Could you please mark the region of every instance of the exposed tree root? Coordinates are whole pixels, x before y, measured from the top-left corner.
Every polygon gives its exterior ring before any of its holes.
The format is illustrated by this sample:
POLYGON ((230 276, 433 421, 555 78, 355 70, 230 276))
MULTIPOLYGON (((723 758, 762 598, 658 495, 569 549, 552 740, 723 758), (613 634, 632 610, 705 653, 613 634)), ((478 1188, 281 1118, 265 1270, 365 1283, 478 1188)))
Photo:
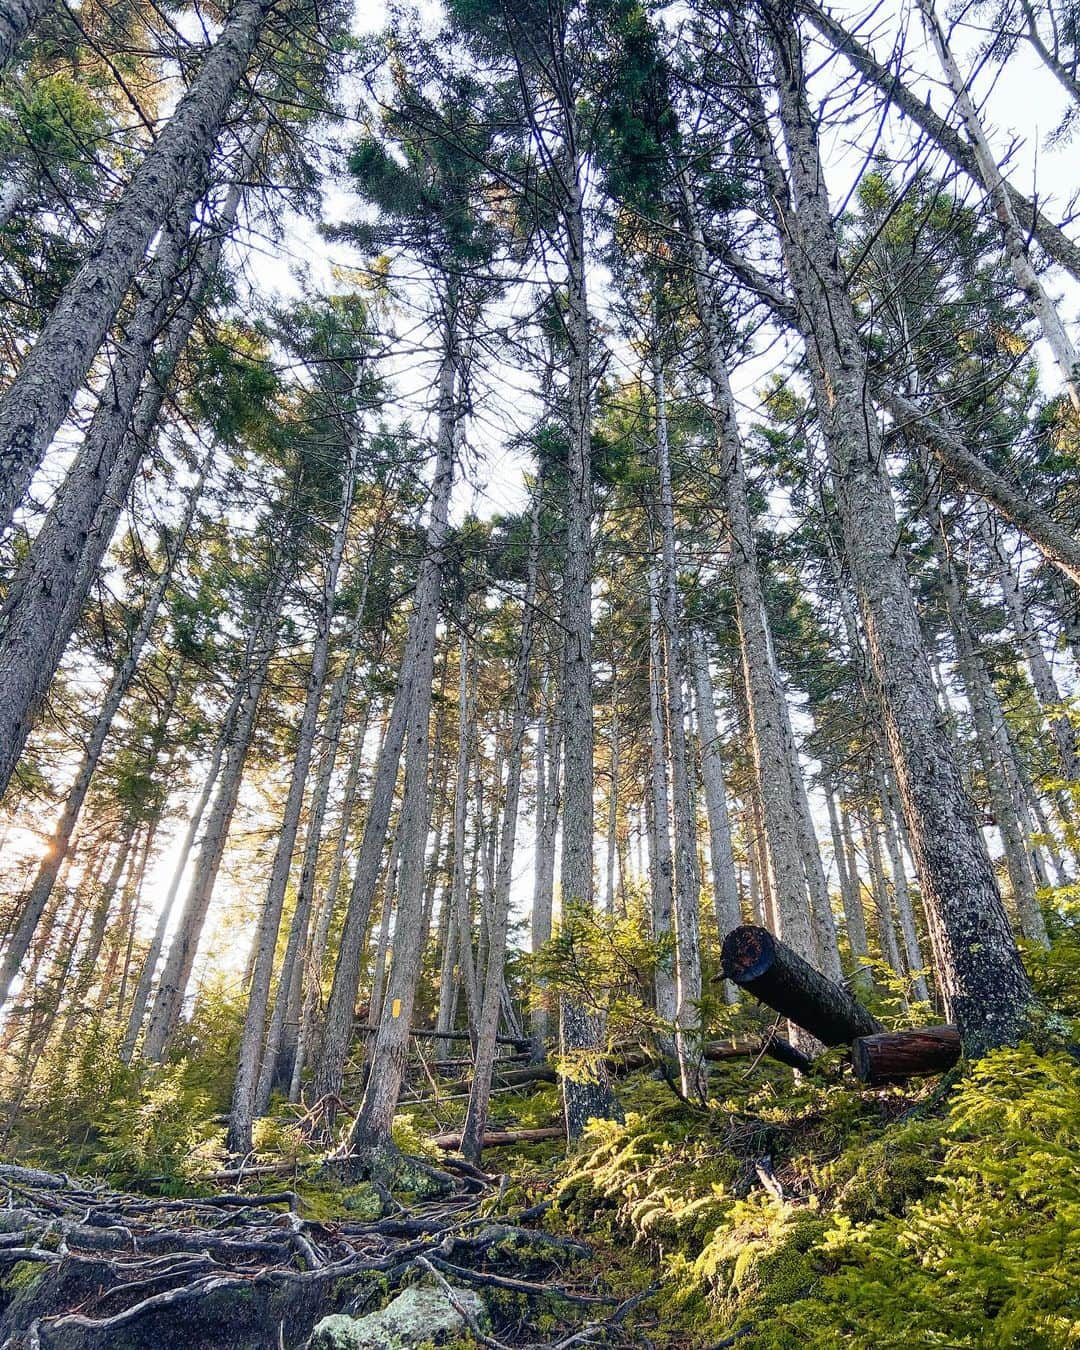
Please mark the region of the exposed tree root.
MULTIPOLYGON (((0 1169, 9 1207, 0 1211, 0 1343, 12 1350, 171 1350, 262 1350, 271 1345, 300 1350, 318 1319, 331 1312, 365 1310, 403 1284, 418 1278, 515 1296, 550 1319, 554 1306, 564 1327, 547 1345, 626 1344, 617 1307, 608 1322, 591 1323, 590 1340, 582 1340, 573 1308, 613 1305, 592 1269, 579 1269, 591 1252, 581 1243, 524 1227, 542 1216, 545 1204, 496 1222, 478 1212, 498 1197, 493 1178, 469 1166, 444 1173, 423 1163, 427 1171, 450 1181, 452 1192, 424 1205, 364 1222, 306 1219, 303 1198, 290 1188, 250 1195, 234 1190, 219 1195, 157 1198, 127 1194, 84 1180, 12 1166, 0 1169)), ((518 1313, 508 1327, 481 1333, 482 1343, 503 1347, 539 1346, 526 1315, 518 1313)), ((327 1164, 346 1173, 369 1170, 373 1160, 350 1157, 327 1164)))

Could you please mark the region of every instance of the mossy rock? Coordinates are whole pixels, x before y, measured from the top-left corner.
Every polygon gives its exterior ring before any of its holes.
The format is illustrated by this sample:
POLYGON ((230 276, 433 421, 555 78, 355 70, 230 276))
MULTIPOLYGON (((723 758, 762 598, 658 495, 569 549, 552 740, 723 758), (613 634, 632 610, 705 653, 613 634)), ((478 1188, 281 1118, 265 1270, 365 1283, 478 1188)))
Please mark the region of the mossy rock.
POLYGON ((337 1180, 344 1186, 357 1187, 360 1182, 368 1182, 375 1195, 382 1191, 416 1199, 442 1198, 453 1193, 456 1187, 454 1179, 450 1174, 435 1167, 424 1158, 404 1153, 391 1144, 360 1151, 347 1159, 329 1161, 325 1167, 325 1174, 337 1180))
MULTIPOLYGON (((361 1318, 337 1315, 324 1318, 315 1328, 309 1342, 309 1350, 410 1350, 414 1347, 447 1344, 469 1330, 467 1322, 442 1289, 411 1285, 381 1310, 361 1318)), ((474 1291, 456 1288, 453 1297, 481 1326, 487 1318, 484 1303, 474 1291)))

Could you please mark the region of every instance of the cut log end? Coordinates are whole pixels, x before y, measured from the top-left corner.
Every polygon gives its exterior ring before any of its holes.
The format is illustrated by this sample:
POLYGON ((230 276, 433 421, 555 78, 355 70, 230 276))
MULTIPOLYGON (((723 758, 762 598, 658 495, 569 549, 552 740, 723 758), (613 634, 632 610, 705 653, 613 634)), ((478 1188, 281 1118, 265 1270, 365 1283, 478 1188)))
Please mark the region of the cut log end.
POLYGON ((884 1032, 858 1038, 852 1042, 852 1060, 856 1078, 870 1087, 903 1082, 911 1078, 935 1075, 949 1070, 958 1062, 961 1052, 960 1034, 955 1026, 944 1025, 896 1032, 884 1032))
POLYGON ((724 976, 739 985, 757 979, 771 967, 776 958, 776 942, 772 934, 762 927, 751 925, 743 925, 730 931, 723 942, 721 959, 724 976))

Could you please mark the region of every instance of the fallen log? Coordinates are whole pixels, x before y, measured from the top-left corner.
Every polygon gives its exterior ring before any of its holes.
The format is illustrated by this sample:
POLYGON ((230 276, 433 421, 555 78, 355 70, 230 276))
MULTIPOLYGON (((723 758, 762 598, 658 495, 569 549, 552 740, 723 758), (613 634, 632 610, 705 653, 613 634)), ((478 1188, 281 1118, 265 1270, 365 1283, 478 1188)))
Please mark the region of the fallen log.
POLYGON ((778 1035, 772 1033, 765 1044, 762 1051, 764 1055, 803 1073, 810 1073, 813 1069, 813 1062, 809 1057, 778 1035))
POLYGON ((946 1072, 958 1062, 961 1052, 961 1042, 958 1030, 952 1025, 939 1026, 892 1032, 882 1032, 857 1038, 852 1042, 852 1059, 856 1078, 870 1086, 904 1081, 913 1077, 928 1076, 946 1072))
POLYGON ((762 927, 743 925, 731 931, 724 940, 721 956, 723 975, 764 1003, 810 1033, 825 1045, 838 1045, 882 1031, 881 1023, 843 987, 825 977, 789 947, 762 927))
MULTIPOLYGON (((412 1028, 409 1034, 414 1037, 442 1041, 470 1041, 470 1034, 467 1030, 453 1031, 441 1031, 423 1028, 412 1028)), ((496 1044, 510 1046, 520 1050, 529 1050, 531 1042, 529 1038, 501 1035, 496 1036, 496 1044)), ((378 1026, 371 1026, 365 1018, 357 1019, 357 1030, 364 1034, 373 1034, 378 1031, 378 1026)))
MULTIPOLYGON (((500 1071, 496 1063, 492 1079, 493 1087, 501 1087, 510 1088, 535 1083, 555 1083, 558 1079, 554 1069, 545 1065, 528 1066, 500 1071)), ((439 1084, 439 1096, 443 1097, 461 1091, 468 1091, 471 1087, 471 1078, 463 1078, 439 1084)))
MULTIPOLYGON (((483 1137, 482 1149, 512 1146, 565 1138, 565 1130, 563 1126, 557 1126, 517 1130, 495 1130, 486 1132, 483 1137)), ((451 1152, 460 1148, 462 1135, 459 1131, 430 1136, 428 1141, 440 1149, 451 1152)))
MULTIPOLYGON (((731 1042, 720 1041, 706 1042, 700 1049, 705 1061, 718 1063, 741 1058, 753 1058, 764 1055, 788 1066, 806 1072, 811 1069, 811 1060, 779 1036, 771 1035, 766 1041, 754 1040, 731 1042)), ((623 1050, 617 1049, 606 1061, 609 1071, 617 1076, 659 1063, 659 1054, 636 1045, 623 1050)))
MULTIPOLYGON (((721 1062, 764 1055, 788 1066, 806 1072, 811 1070, 811 1060, 780 1037, 772 1034, 767 1041, 709 1042, 702 1046, 702 1057, 709 1062, 721 1062)), ((497 1060, 493 1078, 493 1090, 509 1089, 534 1083, 555 1083, 559 1080, 556 1071, 548 1065, 531 1065, 499 1070, 497 1060)), ((613 1075, 618 1076, 655 1065, 661 1061, 657 1052, 641 1046, 628 1046, 617 1048, 605 1060, 606 1067, 613 1075)), ((468 1092, 472 1079, 463 1078, 439 1084, 439 1098, 452 1101, 455 1093, 468 1092)))

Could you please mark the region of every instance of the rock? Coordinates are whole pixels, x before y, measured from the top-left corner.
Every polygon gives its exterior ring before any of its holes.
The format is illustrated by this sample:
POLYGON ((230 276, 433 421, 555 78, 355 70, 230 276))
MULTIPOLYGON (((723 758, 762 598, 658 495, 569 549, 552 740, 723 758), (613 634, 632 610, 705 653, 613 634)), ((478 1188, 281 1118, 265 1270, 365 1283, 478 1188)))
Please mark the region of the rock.
MULTIPOLYGON (((423 1344, 449 1340, 468 1330, 466 1321, 440 1289, 412 1285, 380 1311, 360 1318, 338 1315, 325 1317, 316 1326, 309 1342, 309 1350, 405 1350, 423 1344)), ((455 1299, 479 1322, 486 1316, 483 1301, 471 1290, 454 1288, 455 1299)))

